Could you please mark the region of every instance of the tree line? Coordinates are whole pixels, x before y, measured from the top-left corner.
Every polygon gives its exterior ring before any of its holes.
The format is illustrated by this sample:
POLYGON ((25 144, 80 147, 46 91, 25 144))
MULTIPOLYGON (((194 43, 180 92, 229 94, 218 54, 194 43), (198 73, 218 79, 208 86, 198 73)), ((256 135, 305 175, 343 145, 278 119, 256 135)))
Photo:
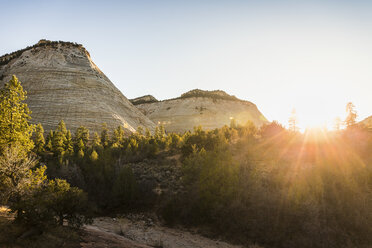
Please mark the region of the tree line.
POLYGON ((348 106, 347 128, 333 132, 324 130, 313 136, 298 132, 296 128, 287 129, 275 121, 258 128, 251 122, 242 125, 232 120, 230 125, 212 130, 205 130, 200 126, 182 134, 166 133, 163 126, 158 126, 154 132, 140 127, 133 133, 126 133, 122 126, 110 131, 104 123, 101 132, 91 134, 87 128, 81 126, 73 133, 67 129, 62 119, 56 128, 45 135, 42 125, 29 125, 30 113, 24 101, 26 95, 17 79, 13 78, 1 91, 0 132, 0 181, 2 202, 8 204, 19 220, 25 223, 38 223, 42 225, 58 225, 66 221, 74 227, 90 222, 91 210, 97 214, 117 213, 128 211, 149 210, 154 211, 169 225, 177 224, 207 228, 211 233, 239 243, 248 244, 256 243, 269 247, 367 247, 372 241, 372 201, 372 135, 371 130, 354 122, 356 113, 352 105, 348 106), (131 165, 138 163, 151 167, 157 162, 163 164, 176 155, 181 164, 183 192, 175 194, 169 192, 159 196, 155 195, 152 188, 140 183, 134 175, 131 165))

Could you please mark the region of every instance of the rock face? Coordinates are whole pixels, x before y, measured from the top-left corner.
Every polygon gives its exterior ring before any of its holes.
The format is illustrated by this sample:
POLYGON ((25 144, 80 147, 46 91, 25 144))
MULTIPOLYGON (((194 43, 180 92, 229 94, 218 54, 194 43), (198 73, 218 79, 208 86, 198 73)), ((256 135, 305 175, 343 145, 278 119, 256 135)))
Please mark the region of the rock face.
POLYGON ((92 61, 88 52, 80 44, 65 42, 54 42, 42 40, 34 46, 0 57, 0 86, 9 80, 13 74, 17 76, 28 94, 27 104, 32 112, 32 123, 42 123, 45 130, 50 130, 55 128, 60 120, 64 120, 68 129, 74 130, 81 125, 85 126, 92 131, 101 131, 102 123, 106 123, 110 129, 122 126, 129 132, 133 131, 139 126, 153 130, 156 125, 136 108, 129 101, 100 70, 92 61))
POLYGON ((361 123, 370 128, 372 128, 372 116, 370 116, 364 119, 364 120, 359 123, 361 123))
POLYGON ((147 102, 143 101, 137 104, 133 102, 138 109, 139 109, 155 123, 164 125, 165 129, 169 132, 184 132, 190 130, 199 125, 206 129, 212 129, 221 127, 225 125, 229 125, 234 118, 237 124, 245 124, 251 120, 256 126, 260 126, 268 121, 258 109, 255 104, 248 101, 241 100, 222 91, 213 91, 193 90, 183 94, 178 98, 161 101, 147 102))
POLYGON ((142 104, 145 103, 149 103, 158 102, 158 100, 154 97, 151 95, 145 95, 145 96, 134 98, 135 99, 130 99, 130 102, 134 105, 142 104))

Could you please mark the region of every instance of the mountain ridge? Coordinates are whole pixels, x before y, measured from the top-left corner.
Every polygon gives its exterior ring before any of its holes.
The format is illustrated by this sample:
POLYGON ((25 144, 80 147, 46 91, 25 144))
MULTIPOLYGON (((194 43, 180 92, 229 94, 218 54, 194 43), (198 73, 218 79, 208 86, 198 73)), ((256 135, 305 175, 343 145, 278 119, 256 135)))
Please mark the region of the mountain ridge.
POLYGON ((207 91, 206 90, 194 89, 180 95, 180 97, 162 100, 157 100, 153 96, 149 95, 132 99, 132 103, 154 122, 154 123, 164 125, 165 129, 170 132, 179 132, 192 131, 194 127, 200 125, 204 128, 211 129, 229 125, 233 118, 239 124, 245 125, 250 120, 258 127, 268 122, 259 110, 255 104, 249 101, 239 99, 221 90, 207 91))
POLYGON ((134 107, 129 101, 94 63, 91 59, 89 52, 81 45, 77 43, 41 40, 37 44, 0 57, 0 84, 7 82, 13 74, 18 77, 28 94, 26 102, 32 112, 32 123, 42 123, 45 130, 51 130, 55 128, 60 120, 64 120, 68 128, 73 130, 82 125, 87 127, 92 131, 100 131, 103 123, 107 123, 108 127, 112 129, 122 125, 127 132, 134 132, 140 126, 154 130, 155 124, 134 107))
POLYGON ((183 93, 178 97, 159 100, 150 94, 145 95, 138 97, 130 99, 129 100, 133 103, 131 104, 136 105, 146 103, 159 102, 170 101, 174 100, 181 99, 196 97, 203 97, 215 99, 222 99, 226 100, 237 101, 248 102, 253 104, 252 102, 242 99, 240 99, 233 95, 231 95, 222 90, 209 90, 193 89, 183 93))

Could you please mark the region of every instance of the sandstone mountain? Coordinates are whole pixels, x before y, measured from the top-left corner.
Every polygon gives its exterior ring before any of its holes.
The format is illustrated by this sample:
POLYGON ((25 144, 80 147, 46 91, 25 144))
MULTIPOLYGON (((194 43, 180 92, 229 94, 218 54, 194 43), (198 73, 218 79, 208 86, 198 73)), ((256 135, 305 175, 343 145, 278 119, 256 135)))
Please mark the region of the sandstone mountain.
POLYGON ((0 87, 9 80, 13 74, 18 77, 28 94, 27 102, 32 114, 32 123, 42 123, 46 131, 54 129, 60 120, 64 120, 68 129, 74 130, 81 125, 85 126, 92 131, 101 131, 102 123, 106 123, 110 129, 121 125, 129 132, 133 131, 139 126, 153 130, 156 125, 129 102, 129 101, 100 70, 92 61, 88 52, 82 45, 68 42, 55 42, 42 40, 34 46, 0 57, 0 87))
POLYGON ((206 129, 213 129, 231 124, 231 119, 235 119, 236 123, 245 125, 248 121, 252 121, 256 126, 260 126, 268 121, 258 109, 256 105, 248 101, 241 100, 224 92, 219 90, 213 91, 205 91, 197 89, 183 94, 177 98, 160 101, 153 97, 148 95, 143 97, 136 98, 131 100, 133 104, 154 122, 157 124, 162 124, 168 132, 182 132, 190 130, 199 125, 206 129))
POLYGON ((370 128, 372 128, 372 116, 370 116, 364 119, 364 120, 359 123, 361 123, 370 128))

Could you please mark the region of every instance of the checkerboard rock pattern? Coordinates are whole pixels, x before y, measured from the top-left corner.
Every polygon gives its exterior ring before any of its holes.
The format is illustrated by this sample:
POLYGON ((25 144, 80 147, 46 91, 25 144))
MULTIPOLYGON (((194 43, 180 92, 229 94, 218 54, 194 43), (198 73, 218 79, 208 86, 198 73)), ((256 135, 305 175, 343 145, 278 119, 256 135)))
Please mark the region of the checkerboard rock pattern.
POLYGON ((155 124, 138 110, 130 102, 114 85, 93 62, 85 48, 75 43, 63 42, 53 42, 41 40, 37 45, 0 57, 0 86, 9 80, 13 74, 18 77, 27 93, 28 97, 26 101, 32 113, 32 123, 41 123, 46 131, 54 129, 60 120, 64 120, 68 129, 74 130, 82 125, 93 131, 100 132, 104 122, 111 129, 121 126, 129 133, 135 131, 138 126, 154 130, 155 124))

